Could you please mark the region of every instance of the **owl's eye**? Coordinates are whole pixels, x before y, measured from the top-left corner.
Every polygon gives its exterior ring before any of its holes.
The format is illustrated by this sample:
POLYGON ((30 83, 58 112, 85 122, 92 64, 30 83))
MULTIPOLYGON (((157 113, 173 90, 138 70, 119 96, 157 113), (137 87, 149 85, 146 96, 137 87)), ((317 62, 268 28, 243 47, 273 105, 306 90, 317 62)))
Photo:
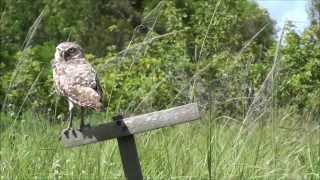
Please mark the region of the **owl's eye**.
POLYGON ((75 48, 71 48, 66 51, 69 53, 73 53, 77 50, 75 48))

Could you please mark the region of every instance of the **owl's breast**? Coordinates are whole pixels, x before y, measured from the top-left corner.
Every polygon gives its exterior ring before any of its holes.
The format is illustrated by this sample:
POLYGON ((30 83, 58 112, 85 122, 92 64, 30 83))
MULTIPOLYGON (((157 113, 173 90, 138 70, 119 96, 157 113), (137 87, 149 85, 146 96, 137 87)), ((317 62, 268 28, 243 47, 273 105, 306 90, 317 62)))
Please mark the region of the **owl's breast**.
POLYGON ((65 70, 65 77, 70 84, 74 85, 78 85, 88 87, 93 87, 96 85, 96 81, 95 79, 96 75, 91 66, 87 64, 79 64, 77 65, 71 66, 67 66, 67 68, 65 70))
POLYGON ((64 89, 66 89, 62 87, 65 87, 67 84, 67 79, 65 77, 66 74, 65 69, 64 67, 58 64, 54 64, 53 69, 53 79, 55 88, 60 95, 64 94, 64 89))

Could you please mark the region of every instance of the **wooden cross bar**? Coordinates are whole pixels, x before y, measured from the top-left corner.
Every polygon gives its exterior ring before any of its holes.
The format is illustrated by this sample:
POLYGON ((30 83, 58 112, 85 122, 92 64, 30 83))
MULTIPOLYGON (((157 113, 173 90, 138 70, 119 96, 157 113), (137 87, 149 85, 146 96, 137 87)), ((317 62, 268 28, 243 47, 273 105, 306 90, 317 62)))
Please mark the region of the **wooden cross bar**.
POLYGON ((140 133, 160 128, 188 122, 199 119, 200 115, 197 104, 194 103, 189 104, 151 113, 125 118, 120 116, 113 118, 114 121, 96 126, 79 130, 61 131, 61 141, 65 147, 69 148, 98 142, 110 139, 117 138, 121 158, 125 175, 128 180, 135 179, 142 179, 142 174, 134 138, 134 134, 140 133))

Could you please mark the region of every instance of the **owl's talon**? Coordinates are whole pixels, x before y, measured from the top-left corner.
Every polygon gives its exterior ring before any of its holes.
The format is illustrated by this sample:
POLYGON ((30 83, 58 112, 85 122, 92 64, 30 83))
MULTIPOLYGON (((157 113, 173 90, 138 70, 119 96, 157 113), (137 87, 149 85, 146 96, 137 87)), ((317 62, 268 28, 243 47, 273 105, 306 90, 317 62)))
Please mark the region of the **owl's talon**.
MULTIPOLYGON (((75 134, 75 132, 73 128, 69 127, 66 129, 65 129, 62 131, 66 138, 70 138, 69 137, 70 132, 69 134, 70 130, 74 136, 75 134)), ((60 138, 61 140, 61 135, 60 138)))
POLYGON ((76 131, 73 129, 71 131, 74 137, 77 137, 76 131))

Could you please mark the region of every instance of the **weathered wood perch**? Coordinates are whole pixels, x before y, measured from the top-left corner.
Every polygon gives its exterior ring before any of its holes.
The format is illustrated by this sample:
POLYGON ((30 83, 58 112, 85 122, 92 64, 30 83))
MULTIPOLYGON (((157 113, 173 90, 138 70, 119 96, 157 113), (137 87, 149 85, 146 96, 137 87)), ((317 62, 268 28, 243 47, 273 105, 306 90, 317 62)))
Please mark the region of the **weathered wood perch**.
POLYGON ((197 104, 195 103, 185 105, 169 109, 151 113, 136 116, 123 119, 122 116, 115 117, 113 122, 102 124, 96 127, 79 130, 75 130, 63 131, 61 134, 61 140, 65 147, 74 147, 97 142, 114 138, 117 138, 121 158, 124 172, 125 175, 128 180, 142 180, 143 178, 140 164, 138 154, 135 143, 134 134, 174 125, 187 122, 198 119, 200 116, 197 104))
POLYGON ((80 131, 80 130, 65 131, 61 133, 61 141, 65 147, 74 147, 87 144, 94 143, 105 140, 122 137, 156 129, 160 128, 174 125, 191 121, 198 119, 200 116, 197 104, 195 103, 189 104, 165 110, 159 111, 118 120, 104 124, 98 125, 97 127, 87 128, 80 131))

